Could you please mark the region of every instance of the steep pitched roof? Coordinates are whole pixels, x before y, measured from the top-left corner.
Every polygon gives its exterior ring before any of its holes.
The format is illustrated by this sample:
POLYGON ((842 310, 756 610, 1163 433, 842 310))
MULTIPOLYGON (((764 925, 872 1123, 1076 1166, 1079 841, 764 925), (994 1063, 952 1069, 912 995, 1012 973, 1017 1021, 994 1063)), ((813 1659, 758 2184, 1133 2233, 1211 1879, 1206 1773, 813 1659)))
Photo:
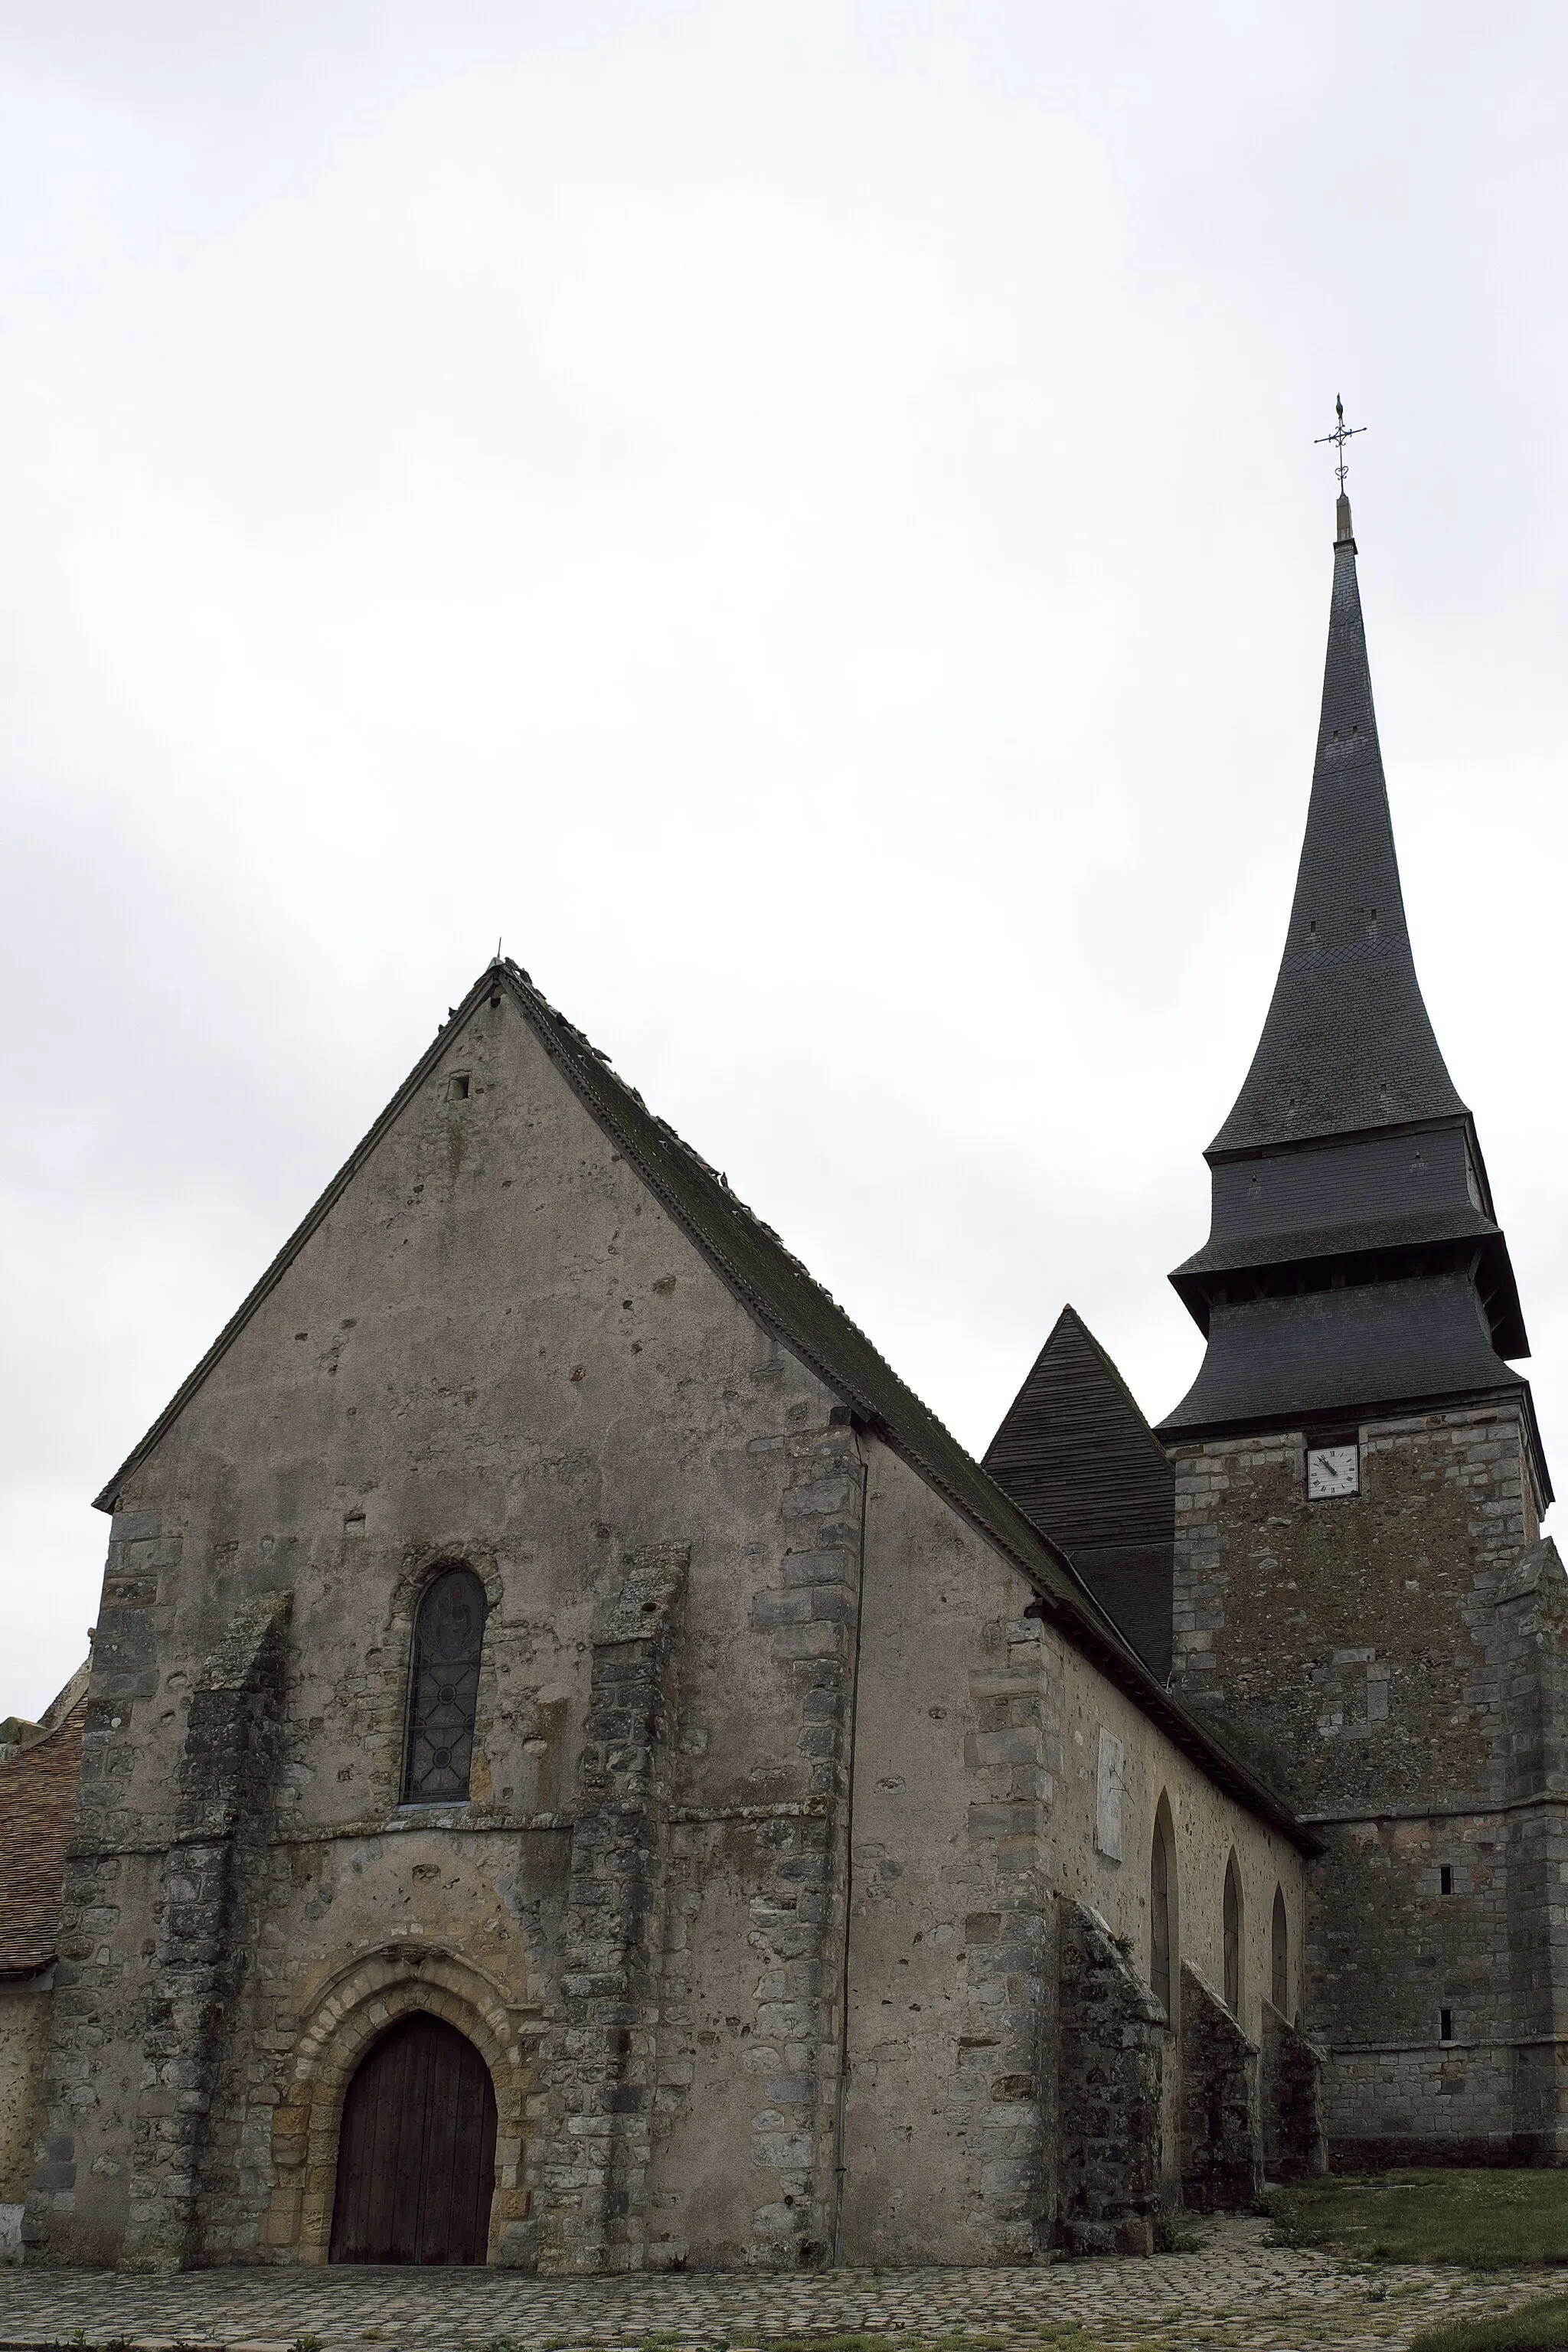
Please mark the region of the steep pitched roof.
POLYGON ((1170 1463, 1114 1363, 1069 1304, 1064 1309, 983 1458, 983 1467, 1044 1531, 1075 1556, 1081 1547, 1170 1542, 1173 1528, 1173 1473, 1170 1463))
MULTIPOLYGON (((1063 1552, 1042 1534, 895 1373, 855 1323, 717 1172, 614 1072, 607 1057, 549 1003, 510 960, 490 965, 476 982, 446 1028, 459 1029, 484 998, 504 990, 515 999, 542 1046, 594 1118, 742 1304, 1025 1575, 1036 1591, 1039 1612, 1114 1682, 1218 1785, 1310 1853, 1319 1843, 1285 1803, 1168 1694, 1093 1597, 1063 1552)), ((447 1048, 445 1028, 148 1433, 97 1498, 98 1507, 113 1510, 119 1489, 160 1440, 262 1300, 267 1297, 447 1048)))
POLYGON ((1209 1151, 1216 1155, 1393 1125, 1467 1117, 1437 1045, 1417 982, 1406 926, 1373 706, 1348 501, 1342 499, 1318 745, 1305 835, 1285 949, 1263 1032, 1241 1092, 1209 1151))
POLYGON ((1062 1547, 1100 1602, 1163 1682, 1168 1677, 1172 1657, 1175 1473, 1111 1359, 1069 1305, 1063 1311, 983 1458, 983 1467, 1047 1537, 1062 1547))

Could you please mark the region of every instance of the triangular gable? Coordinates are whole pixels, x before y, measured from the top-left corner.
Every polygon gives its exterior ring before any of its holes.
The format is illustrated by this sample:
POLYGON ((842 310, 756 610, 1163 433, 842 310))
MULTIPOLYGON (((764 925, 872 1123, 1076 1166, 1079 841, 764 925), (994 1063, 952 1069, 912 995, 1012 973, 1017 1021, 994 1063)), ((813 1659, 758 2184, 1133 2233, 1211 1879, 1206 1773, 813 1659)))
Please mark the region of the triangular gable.
POLYGON ((982 1460, 986 1470, 1030 1517, 1069 1552, 1102 1544, 1169 1540, 1173 1522, 1173 1474, 1167 1457, 1114 1363, 1069 1304, 1063 1311, 982 1460))
POLYGON ((1034 1587, 1041 1612, 1144 1709, 1215 1781, 1310 1851, 1315 1843, 1289 1810, 1171 1699, 1055 1544, 1046 1538, 897 1375, 841 1307, 713 1170, 613 1071, 605 1055, 545 1000, 525 971, 508 959, 488 968, 156 1422, 98 1496, 97 1507, 111 1511, 127 1479, 153 1451, 329 1213, 480 1003, 505 991, 579 1099, 658 1201, 754 1318, 816 1373, 858 1421, 871 1428, 1018 1568, 1034 1587))
POLYGON ((1171 1665, 1175 1481, 1172 1465, 1113 1362, 1069 1305, 1060 1317, 984 1456, 984 1467, 1038 1528, 1066 1551, 1090 1591, 1162 1681, 1171 1665))

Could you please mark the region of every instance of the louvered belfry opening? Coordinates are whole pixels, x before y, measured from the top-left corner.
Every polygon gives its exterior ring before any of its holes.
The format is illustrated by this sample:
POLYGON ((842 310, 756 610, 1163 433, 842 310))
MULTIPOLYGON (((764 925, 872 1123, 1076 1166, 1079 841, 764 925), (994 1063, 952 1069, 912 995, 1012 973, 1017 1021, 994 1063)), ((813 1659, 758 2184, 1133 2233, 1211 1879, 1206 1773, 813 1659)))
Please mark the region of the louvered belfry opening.
POLYGON ((331 2252, 332 2263, 450 2265, 485 2263, 494 2179, 496 2103, 489 2069, 477 2048, 447 2021, 419 2011, 395 2023, 374 2045, 349 2084, 341 2127, 331 2252))

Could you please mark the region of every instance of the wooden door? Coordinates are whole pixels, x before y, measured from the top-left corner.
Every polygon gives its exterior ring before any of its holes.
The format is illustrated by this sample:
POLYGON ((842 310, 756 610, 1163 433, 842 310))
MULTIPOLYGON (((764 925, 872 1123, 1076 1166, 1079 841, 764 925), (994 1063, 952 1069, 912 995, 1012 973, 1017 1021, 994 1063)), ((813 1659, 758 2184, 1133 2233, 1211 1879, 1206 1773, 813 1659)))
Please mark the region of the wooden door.
POLYGON ((355 2073, 345 2098, 340 2137, 331 2257, 334 2263, 454 2264, 485 2262, 493 2181, 497 2109, 489 2070, 476 2047, 449 2024, 422 2011, 401 2019, 375 2042, 355 2073))

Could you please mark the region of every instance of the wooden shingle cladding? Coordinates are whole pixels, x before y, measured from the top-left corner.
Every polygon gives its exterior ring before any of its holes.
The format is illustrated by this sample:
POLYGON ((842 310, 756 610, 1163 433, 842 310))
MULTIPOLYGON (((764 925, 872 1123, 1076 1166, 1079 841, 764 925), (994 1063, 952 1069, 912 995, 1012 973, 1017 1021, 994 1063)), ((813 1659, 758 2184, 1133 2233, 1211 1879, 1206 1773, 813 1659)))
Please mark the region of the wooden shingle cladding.
POLYGON ((1043 1534, 1065 1552, 1090 1591, 1152 1672, 1164 1680, 1171 1667, 1172 1575, 1174 1535, 1174 1482, 1172 1465, 1114 1364, 1070 1305, 1059 1318, 983 1458, 985 1471, 1043 1534))

